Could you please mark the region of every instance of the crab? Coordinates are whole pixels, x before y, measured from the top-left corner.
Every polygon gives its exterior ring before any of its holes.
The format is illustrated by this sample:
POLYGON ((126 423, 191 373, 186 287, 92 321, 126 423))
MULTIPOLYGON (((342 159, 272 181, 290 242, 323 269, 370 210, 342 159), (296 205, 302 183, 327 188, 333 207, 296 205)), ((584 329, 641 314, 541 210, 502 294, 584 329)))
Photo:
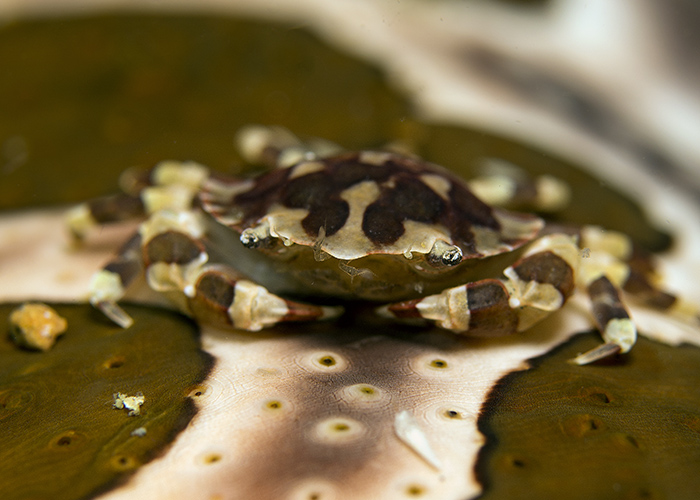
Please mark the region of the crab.
POLYGON ((373 304, 376 315, 398 321, 429 322, 458 334, 481 336, 507 335, 524 331, 563 306, 576 289, 585 290, 591 299, 593 319, 605 342, 572 360, 583 365, 632 349, 638 332, 622 300, 622 289, 658 309, 683 309, 682 300, 656 287, 651 260, 623 234, 592 226, 570 227, 548 225, 539 215, 503 208, 514 204, 540 212, 559 209, 569 199, 566 185, 550 177, 533 178, 523 175, 489 175, 467 182, 444 168, 411 155, 389 150, 349 152, 319 138, 304 142, 282 127, 249 126, 238 134, 242 156, 251 163, 268 167, 267 171, 254 178, 228 178, 194 162, 163 161, 147 172, 127 171, 122 178, 124 194, 83 203, 69 212, 68 224, 73 236, 82 240, 93 226, 136 217, 145 217, 138 230, 111 261, 95 274, 90 287, 90 302, 117 324, 127 329, 133 321, 118 304, 133 280, 143 273, 150 288, 167 296, 198 321, 227 328, 255 331, 283 322, 333 319, 343 314, 343 304, 373 304))

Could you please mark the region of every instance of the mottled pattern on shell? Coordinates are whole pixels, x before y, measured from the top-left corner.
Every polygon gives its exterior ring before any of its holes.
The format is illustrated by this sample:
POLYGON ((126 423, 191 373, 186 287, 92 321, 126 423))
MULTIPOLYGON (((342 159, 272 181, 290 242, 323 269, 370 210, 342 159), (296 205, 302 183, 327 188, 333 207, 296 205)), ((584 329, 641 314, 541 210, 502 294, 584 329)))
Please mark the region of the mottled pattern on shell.
POLYGON ((437 240, 461 247, 464 259, 477 258, 511 251, 534 238, 543 225, 540 219, 532 215, 515 213, 490 207, 476 197, 462 180, 436 165, 414 158, 387 152, 363 151, 303 161, 290 167, 277 169, 251 180, 230 182, 213 179, 205 185, 202 196, 204 209, 222 223, 239 232, 262 223, 269 223, 272 237, 306 246, 314 246, 339 259, 351 260, 374 254, 397 254, 428 253, 437 240))

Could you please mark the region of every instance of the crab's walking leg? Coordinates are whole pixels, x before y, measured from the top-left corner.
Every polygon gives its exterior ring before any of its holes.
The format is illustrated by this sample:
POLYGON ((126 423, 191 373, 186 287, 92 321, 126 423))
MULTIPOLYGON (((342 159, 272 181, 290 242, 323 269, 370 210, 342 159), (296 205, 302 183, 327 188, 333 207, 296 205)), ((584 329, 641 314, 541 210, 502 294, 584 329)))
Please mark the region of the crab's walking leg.
POLYGON ((628 352, 636 340, 636 330, 620 299, 619 290, 606 275, 606 268, 596 269, 595 275, 590 272, 578 277, 579 249, 575 242, 576 238, 562 234, 551 234, 538 239, 520 260, 504 271, 506 280, 486 279, 446 290, 441 294, 387 306, 380 313, 401 317, 419 317, 434 320, 442 327, 459 333, 463 332, 473 335, 501 335, 514 333, 525 330, 552 312, 560 308, 583 279, 592 301, 594 317, 605 340, 605 344, 574 359, 577 364, 586 364, 620 352, 628 352))
POLYGON ((273 294, 263 287, 241 277, 231 269, 223 266, 211 266, 201 273, 194 286, 194 294, 189 300, 190 309, 193 315, 201 321, 216 326, 256 331, 281 322, 318 320, 336 317, 342 313, 342 307, 325 307, 290 301, 273 294))
POLYGON ((567 184, 557 178, 547 175, 533 177, 524 170, 504 161, 491 160, 485 175, 471 179, 468 183, 471 190, 479 198, 490 205, 526 211, 555 212, 562 209, 570 202, 570 190, 567 184))
POLYGON ((127 287, 142 272, 141 243, 141 234, 134 234, 120 250, 116 256, 94 275, 91 283, 89 295, 91 304, 102 312, 115 323, 124 328, 128 328, 133 322, 132 318, 116 303, 122 298, 127 287))
POLYGON ((205 265, 209 258, 204 245, 194 230, 189 233, 168 229, 150 238, 144 246, 147 279, 151 287, 162 292, 181 292, 186 299, 188 311, 202 322, 214 325, 256 331, 280 322, 293 321, 304 321, 334 317, 340 314, 340 308, 331 308, 299 303, 283 299, 271 293, 266 289, 244 278, 233 269, 223 265, 205 265))
POLYGON ((139 234, 119 256, 95 276, 91 302, 122 327, 130 327, 131 319, 116 303, 123 295, 125 286, 140 269, 139 263, 143 260, 147 282, 152 289, 166 294, 185 310, 206 323, 255 331, 280 322, 323 319, 337 316, 343 311, 339 308, 323 307, 288 301, 247 280, 228 267, 219 265, 207 265, 209 256, 203 241, 205 230, 204 223, 198 211, 173 212, 165 210, 154 214, 140 226, 139 234))
POLYGON ((621 352, 624 353, 629 351, 636 341, 636 328, 620 298, 620 290, 605 276, 600 276, 589 284, 587 288, 592 304, 593 316, 599 330, 602 334, 605 343, 571 360, 574 364, 585 365, 621 352))
POLYGON ((142 217, 164 209, 177 210, 187 210, 191 208, 196 194, 210 171, 205 167, 193 162, 163 161, 147 171, 127 170, 120 179, 124 193, 99 198, 80 204, 69 211, 66 218, 69 230, 76 240, 82 240, 91 229, 100 225, 142 217))
POLYGON ((579 233, 582 248, 586 249, 587 257, 581 260, 582 278, 590 283, 597 274, 606 274, 615 286, 622 289, 640 303, 652 308, 668 312, 686 321, 700 322, 700 313, 697 306, 663 289, 657 284, 659 280, 652 255, 632 243, 626 235, 613 231, 608 231, 596 226, 584 226, 579 233))
POLYGON ((578 249, 572 237, 560 234, 544 236, 537 241, 525 256, 504 272, 507 280, 485 279, 446 290, 440 294, 393 304, 377 310, 380 314, 402 318, 424 318, 436 321, 439 326, 459 333, 463 332, 478 336, 493 336, 510 334, 525 330, 547 315, 561 307, 574 290, 578 255, 578 249))
POLYGON ((127 220, 143 216, 145 212, 143 202, 139 196, 121 193, 116 195, 109 196, 88 201, 74 207, 66 214, 66 222, 71 235, 77 240, 82 240, 91 229, 100 225, 127 220))
POLYGON ((250 163, 264 165, 270 168, 285 168, 304 159, 324 156, 336 153, 342 149, 336 144, 320 138, 313 138, 304 142, 284 127, 274 126, 249 125, 239 130, 236 137, 238 148, 245 160, 250 163))

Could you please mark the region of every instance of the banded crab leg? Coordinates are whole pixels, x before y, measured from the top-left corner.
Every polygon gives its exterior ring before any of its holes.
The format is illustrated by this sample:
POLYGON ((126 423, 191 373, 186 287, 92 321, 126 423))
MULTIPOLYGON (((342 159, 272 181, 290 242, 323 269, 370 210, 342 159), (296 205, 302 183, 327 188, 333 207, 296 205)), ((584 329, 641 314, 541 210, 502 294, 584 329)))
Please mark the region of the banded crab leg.
MULTIPOLYGON (((201 321, 217 326, 256 331, 281 322, 325 319, 335 317, 342 313, 342 308, 317 306, 283 299, 244 277, 233 269, 224 265, 206 265, 209 258, 203 240, 202 225, 179 223, 175 225, 163 224, 152 217, 149 228, 141 233, 154 232, 145 239, 144 252, 147 279, 151 288, 164 292, 175 291, 185 296, 188 312, 201 321), (183 231, 184 227, 191 228, 187 233, 183 231)), ((199 213, 192 213, 193 218, 199 213)))
POLYGON ((250 125, 240 129, 236 136, 236 141, 242 156, 248 163, 267 166, 269 168, 282 168, 290 166, 304 159, 322 157, 339 152, 343 149, 333 142, 319 138, 313 138, 303 141, 286 128, 277 126, 250 125))
POLYGON ((592 304, 593 317, 605 343, 574 358, 570 361, 581 366, 620 353, 629 352, 636 340, 636 328, 620 298, 619 289, 612 284, 608 277, 603 275, 591 282, 587 288, 592 304))
POLYGON ((133 320, 118 304, 125 294, 128 287, 141 273, 146 268, 147 280, 151 288, 160 291, 176 289, 184 287, 191 273, 196 271, 209 259, 200 243, 190 244, 203 235, 203 225, 197 212, 192 211, 178 212, 167 210, 157 212, 139 226, 139 230, 101 270, 94 274, 89 291, 90 303, 121 327, 127 328, 133 324, 133 320))
POLYGON ((93 275, 89 290, 89 299, 91 304, 98 309, 115 323, 126 329, 133 324, 133 320, 117 303, 124 295, 127 288, 141 273, 143 269, 141 253, 141 235, 136 233, 124 244, 115 257, 108 262, 102 269, 93 275))
POLYGON ((129 253, 122 253, 97 274, 93 284, 90 301, 120 326, 127 327, 133 322, 116 302, 123 296, 129 278, 115 270, 115 262, 127 260, 132 267, 136 260, 143 261, 147 282, 152 289, 164 293, 184 310, 201 321, 218 326, 256 331, 281 322, 315 320, 335 317, 343 313, 341 308, 318 306, 291 301, 276 296, 263 287, 251 282, 226 265, 208 265, 209 256, 204 241, 204 224, 198 211, 175 212, 166 210, 157 212, 141 225, 138 236, 131 239, 133 245, 139 243, 138 255, 129 249, 129 253))
POLYGON ((512 266, 505 270, 506 279, 485 279, 448 289, 439 294, 392 304, 382 307, 378 311, 381 315, 402 318, 423 318, 435 321, 438 326, 460 333, 464 332, 477 336, 499 336, 525 330, 550 313, 560 308, 574 290, 578 256, 578 248, 570 236, 558 234, 543 237, 536 242, 530 252, 512 266))
MULTIPOLYGON (((636 300, 649 307, 668 312, 687 322, 700 324, 700 308, 682 298, 661 288, 651 254, 635 245, 626 235, 618 232, 605 230, 597 226, 585 226, 578 228, 558 228, 580 238, 580 247, 589 251, 594 258, 590 260, 582 259, 583 275, 592 274, 585 270, 602 266, 617 288, 621 288, 636 300)), ((471 189, 479 198, 490 204, 511 209, 555 212, 568 204, 570 193, 566 183, 547 175, 534 177, 524 170, 503 160, 487 159, 485 167, 485 175, 472 179, 469 183, 471 189)))
POLYGON ((163 161, 147 171, 127 170, 120 179, 123 193, 95 199, 76 206, 67 213, 66 219, 68 228, 75 239, 79 241, 85 238, 91 229, 106 224, 144 217, 161 209, 182 210, 190 209, 202 183, 209 175, 209 170, 202 165, 192 162, 163 161))
POLYGON ((470 189, 478 198, 490 205, 521 211, 555 212, 567 206, 571 196, 570 189, 566 183, 550 175, 532 176, 526 171, 504 160, 491 159, 485 160, 484 175, 472 179, 468 181, 470 189))
MULTIPOLYGON (((448 289, 438 295, 392 304, 378 310, 381 315, 403 318, 423 318, 436 321, 437 325, 455 332, 478 336, 494 336, 511 334, 523 331, 561 307, 576 288, 579 257, 579 248, 574 237, 562 234, 551 234, 536 240, 524 256, 504 271, 505 279, 485 279, 448 289)), ((617 289, 604 274, 592 280, 588 288, 593 303, 594 315, 606 344, 574 359, 575 363, 586 364, 619 352, 628 352, 636 340, 636 330, 619 298, 617 289)))
POLYGON ((204 268, 194 284, 193 294, 189 299, 189 307, 193 316, 204 323, 225 328, 237 328, 255 332, 278 323, 332 319, 342 314, 342 308, 312 305, 284 299, 270 292, 264 287, 242 277, 231 268, 224 266, 209 266, 204 268))
POLYGON ((613 231, 606 231, 596 226, 584 226, 580 231, 581 247, 590 249, 590 258, 581 259, 585 274, 601 273, 601 267, 607 268, 607 273, 614 279, 614 284, 645 306, 669 313, 684 321, 700 324, 700 312, 696 305, 662 288, 652 255, 636 245, 624 234, 613 231))

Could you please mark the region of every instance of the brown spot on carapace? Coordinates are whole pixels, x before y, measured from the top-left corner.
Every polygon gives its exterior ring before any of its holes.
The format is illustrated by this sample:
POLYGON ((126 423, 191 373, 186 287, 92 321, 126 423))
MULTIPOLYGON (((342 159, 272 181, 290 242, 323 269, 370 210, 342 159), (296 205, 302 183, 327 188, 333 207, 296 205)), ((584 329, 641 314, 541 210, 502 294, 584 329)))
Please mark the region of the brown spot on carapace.
MULTIPOLYGON (((236 221, 229 225, 238 232, 255 225, 275 206, 307 210, 308 214, 302 220, 303 231, 309 236, 318 238, 320 229, 324 228, 326 238, 332 236, 346 224, 353 204, 352 196, 345 200, 343 194, 357 184, 370 181, 379 186, 379 196, 368 204, 363 215, 361 229, 368 240, 379 248, 393 244, 405 233, 405 221, 411 221, 444 227, 452 237, 453 243, 461 248, 467 258, 481 255, 477 250, 472 227, 477 226, 499 232, 502 228, 491 208, 471 193, 464 181, 438 166, 419 159, 386 153, 383 163, 363 161, 363 153, 344 153, 336 156, 312 160, 325 166, 321 170, 316 166, 308 174, 293 176, 294 169, 303 163, 290 168, 274 170, 255 179, 250 189, 234 196, 229 200, 219 199, 216 203, 232 205, 231 213, 237 213, 236 221), (448 193, 438 193, 423 180, 427 176, 443 176, 450 188, 448 193)), ((504 243, 513 243, 503 238, 504 243)))
POLYGON ((392 175, 393 181, 390 186, 383 185, 381 193, 378 199, 367 207, 363 219, 362 225, 365 235, 373 242, 377 244, 390 244, 395 242, 405 231, 403 224, 404 219, 427 223, 436 223, 445 211, 446 205, 442 198, 418 177, 413 172, 397 172, 392 175))

